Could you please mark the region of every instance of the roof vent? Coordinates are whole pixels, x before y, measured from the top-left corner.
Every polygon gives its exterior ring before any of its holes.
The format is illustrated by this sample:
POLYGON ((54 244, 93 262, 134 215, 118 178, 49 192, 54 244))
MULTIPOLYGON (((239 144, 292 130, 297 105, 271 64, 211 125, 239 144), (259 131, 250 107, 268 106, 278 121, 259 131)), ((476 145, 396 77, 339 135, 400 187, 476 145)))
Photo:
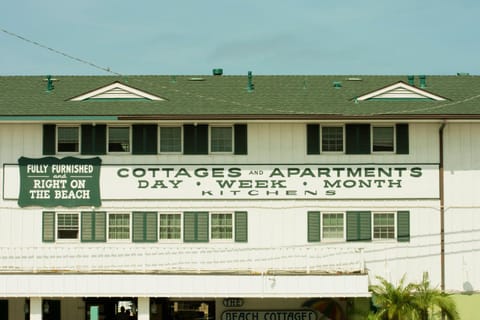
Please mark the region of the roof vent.
POLYGON ((59 80, 51 77, 53 76, 49 75, 45 78, 47 79, 42 79, 47 82, 47 85, 46 92, 50 92, 54 89, 54 85, 53 83, 54 81, 58 81, 59 80))
POLYGON ((248 71, 248 76, 247 91, 249 92, 253 92, 255 88, 255 86, 253 82, 253 80, 252 71, 248 71))
POLYGON ((340 89, 342 87, 342 83, 339 81, 334 81, 333 83, 333 87, 337 89, 340 89))
POLYGON ((409 85, 414 86, 414 76, 412 75, 408 75, 407 77, 408 83, 409 85))
POLYGON ((426 77, 425 75, 421 75, 419 76, 420 84, 420 88, 426 88, 427 86, 426 81, 426 77))
POLYGON ((221 68, 216 68, 212 70, 213 75, 215 76, 219 76, 223 75, 223 69, 221 68))

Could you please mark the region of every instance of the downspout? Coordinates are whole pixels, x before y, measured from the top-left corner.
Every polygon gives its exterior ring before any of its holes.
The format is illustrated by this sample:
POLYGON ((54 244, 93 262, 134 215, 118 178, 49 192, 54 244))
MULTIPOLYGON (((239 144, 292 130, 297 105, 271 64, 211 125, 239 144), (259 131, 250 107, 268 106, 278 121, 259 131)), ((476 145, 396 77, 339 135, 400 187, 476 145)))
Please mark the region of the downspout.
POLYGON ((444 120, 439 129, 439 189, 440 211, 440 254, 441 264, 440 262, 441 270, 441 288, 442 292, 445 292, 445 232, 444 228, 445 222, 445 213, 444 186, 444 129, 446 125, 446 121, 444 120))

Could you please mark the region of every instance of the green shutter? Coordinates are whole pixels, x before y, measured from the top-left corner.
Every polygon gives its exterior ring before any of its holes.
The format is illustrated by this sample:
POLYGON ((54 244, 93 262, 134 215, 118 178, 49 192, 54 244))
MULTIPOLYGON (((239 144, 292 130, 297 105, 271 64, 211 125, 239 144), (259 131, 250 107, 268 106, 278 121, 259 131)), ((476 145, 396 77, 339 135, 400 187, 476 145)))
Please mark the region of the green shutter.
POLYGON ((346 130, 346 154, 369 154, 371 150, 370 142, 371 138, 370 125, 368 124, 346 124, 345 128, 346 130))
POLYGON ((133 234, 132 236, 133 242, 157 242, 157 212, 133 212, 133 216, 132 220, 133 224, 133 234))
POLYGON ((132 241, 135 242, 143 242, 144 240, 144 213, 140 212, 133 212, 132 215, 132 241))
POLYGON ((360 211, 358 212, 347 212, 347 218, 346 222, 347 226, 347 241, 371 241, 371 212, 367 211, 360 211))
POLYGON ((81 154, 90 155, 101 155, 106 154, 106 125, 81 125, 81 154))
POLYGON ((45 242, 54 242, 55 240, 55 212, 47 211, 42 213, 42 241, 45 242))
POLYGON ((245 124, 235 124, 234 127, 234 154, 239 155, 244 155, 248 154, 248 134, 247 125, 245 124))
POLYGON ((157 154, 158 144, 158 125, 132 125, 132 154, 157 154))
POLYGON ((198 212, 197 215, 197 241, 200 242, 208 242, 209 240, 209 213, 207 212, 198 212))
POLYGON ((307 124, 307 154, 320 154, 320 126, 317 124, 307 124))
POLYGON ((308 242, 320 242, 321 240, 321 216, 320 212, 316 211, 309 211, 308 214, 307 221, 308 229, 307 234, 308 232, 307 240, 308 238, 308 242))
POLYGON ((396 127, 396 153, 399 154, 409 154, 409 128, 408 124, 397 124, 396 127))
POLYGON ((209 238, 209 216, 208 212, 184 212, 184 242, 208 242, 209 238))
POLYGON ((94 217, 92 212, 82 212, 81 215, 81 241, 84 242, 90 242, 94 241, 93 233, 94 231, 94 217))
POLYGON ((235 212, 235 242, 247 242, 248 240, 248 213, 243 211, 238 211, 240 212, 235 212))
POLYGON ((46 124, 44 125, 43 126, 43 155, 55 155, 56 151, 56 125, 52 124, 46 124))
POLYGON ((183 216, 184 220, 184 242, 195 242, 196 240, 196 231, 195 233, 196 227, 196 213, 194 212, 185 212, 183 216))
POLYGON ((400 242, 406 242, 410 241, 410 215, 409 211, 401 211, 397 212, 397 240, 400 242))
MULTIPOLYGON (((9 300, 7 299, 4 299, 0 300, 0 319, 9 319, 9 300)), ((27 313, 26 315, 25 313, 25 319, 26 317, 27 313)), ((12 314, 14 313, 13 311, 12 314)))
POLYGON ((157 229, 158 222, 157 224, 158 214, 155 212, 149 212, 145 213, 145 241, 148 242, 156 242, 158 238, 158 227, 157 229))
POLYGON ((96 128, 91 125, 81 125, 81 154, 83 154, 90 155, 95 154, 95 129, 96 128))
POLYGON ((81 242, 106 242, 106 212, 81 212, 81 242))
POLYGON ((208 154, 208 125, 204 124, 190 125, 185 124, 184 127, 184 154, 193 155, 208 154))

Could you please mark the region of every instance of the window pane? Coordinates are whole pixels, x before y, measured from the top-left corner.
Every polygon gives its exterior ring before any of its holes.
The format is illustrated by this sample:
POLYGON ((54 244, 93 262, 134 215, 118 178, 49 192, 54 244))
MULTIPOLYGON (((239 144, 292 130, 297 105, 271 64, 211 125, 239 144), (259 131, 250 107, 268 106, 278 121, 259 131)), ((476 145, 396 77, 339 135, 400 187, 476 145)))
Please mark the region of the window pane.
POLYGON ((373 151, 380 151, 378 152, 384 151, 393 152, 394 150, 394 128, 392 127, 373 127, 373 151))
POLYGON ((57 214, 57 239, 77 239, 79 231, 78 214, 57 214))
POLYGON ((161 240, 172 239, 181 239, 181 218, 180 214, 160 214, 160 219, 159 236, 161 240))
POLYGON ((108 152, 130 152, 130 127, 108 127, 108 152))
POLYGON ((211 127, 211 152, 232 152, 232 127, 211 127))
POLYGON ((211 239, 233 239, 233 232, 232 213, 217 213, 211 215, 211 239))
POLYGON ((57 152, 79 152, 79 127, 58 127, 57 134, 58 132, 58 137, 57 152))
POLYGON ((122 239, 130 239, 130 214, 109 214, 109 224, 108 235, 109 239, 113 239, 117 240, 122 239))
POLYGON ((395 217, 394 213, 374 213, 373 220, 373 239, 394 239, 395 235, 395 217))
POLYGON ((323 213, 322 216, 322 233, 323 239, 344 239, 344 213, 323 213))
POLYGON ((343 152, 343 127, 322 127, 322 151, 329 152, 343 152))
POLYGON ((181 152, 181 127, 160 127, 160 152, 181 152))

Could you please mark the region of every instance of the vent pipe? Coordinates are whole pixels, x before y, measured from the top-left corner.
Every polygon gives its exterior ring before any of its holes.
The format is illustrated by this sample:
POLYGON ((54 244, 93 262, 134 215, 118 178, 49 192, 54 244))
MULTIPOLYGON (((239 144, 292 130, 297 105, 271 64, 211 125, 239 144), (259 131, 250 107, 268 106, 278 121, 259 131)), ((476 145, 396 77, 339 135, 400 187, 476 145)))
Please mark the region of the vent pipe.
POLYGON ((419 76, 420 84, 420 88, 426 88, 427 86, 426 81, 426 77, 425 75, 421 75, 419 76))
POLYGON ((412 86, 414 86, 414 77, 413 75, 409 75, 407 76, 408 82, 408 84, 412 86))
POLYGON ((247 91, 249 92, 253 92, 255 88, 254 87, 253 80, 252 71, 248 71, 248 76, 247 91))
POLYGON ((53 83, 54 81, 58 81, 59 80, 51 77, 53 76, 49 75, 45 78, 47 79, 42 79, 47 82, 47 85, 46 92, 50 92, 55 88, 53 83))

